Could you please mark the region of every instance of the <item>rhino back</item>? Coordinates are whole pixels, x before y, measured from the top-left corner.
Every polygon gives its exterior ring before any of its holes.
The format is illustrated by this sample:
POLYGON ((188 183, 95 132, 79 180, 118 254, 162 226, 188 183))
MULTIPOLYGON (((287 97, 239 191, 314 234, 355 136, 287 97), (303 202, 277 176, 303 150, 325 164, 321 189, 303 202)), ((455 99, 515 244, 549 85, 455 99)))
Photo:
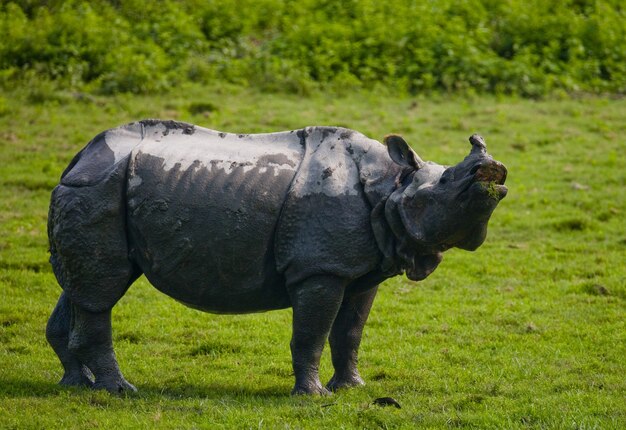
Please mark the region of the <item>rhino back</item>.
POLYGON ((133 150, 128 171, 127 201, 132 258, 138 263, 148 278, 157 288, 188 305, 212 312, 244 312, 286 307, 289 303, 284 287, 284 278, 277 272, 273 248, 276 225, 288 190, 305 152, 298 132, 290 132, 255 135, 237 135, 217 132, 199 127, 172 130, 156 123, 145 129, 142 143, 133 150))

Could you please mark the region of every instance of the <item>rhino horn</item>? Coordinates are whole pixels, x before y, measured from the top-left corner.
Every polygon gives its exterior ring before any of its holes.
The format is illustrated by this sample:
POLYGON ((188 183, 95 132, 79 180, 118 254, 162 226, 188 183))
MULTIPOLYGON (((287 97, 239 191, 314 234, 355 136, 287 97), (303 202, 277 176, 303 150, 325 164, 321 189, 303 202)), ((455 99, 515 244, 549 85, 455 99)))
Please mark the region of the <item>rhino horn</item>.
POLYGON ((486 152, 486 145, 485 141, 481 136, 477 134, 472 134, 474 135, 470 136, 469 140, 472 146, 471 152, 469 153, 474 154, 485 154, 486 152))

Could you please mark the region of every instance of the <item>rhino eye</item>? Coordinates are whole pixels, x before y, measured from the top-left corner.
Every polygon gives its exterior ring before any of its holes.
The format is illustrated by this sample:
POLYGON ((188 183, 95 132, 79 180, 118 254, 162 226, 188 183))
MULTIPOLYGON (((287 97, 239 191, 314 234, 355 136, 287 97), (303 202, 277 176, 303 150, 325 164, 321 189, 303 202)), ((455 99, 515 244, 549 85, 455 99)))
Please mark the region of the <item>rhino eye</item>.
POLYGON ((453 172, 449 169, 445 171, 444 172, 440 178, 439 183, 444 184, 450 181, 451 180, 453 180, 453 172))

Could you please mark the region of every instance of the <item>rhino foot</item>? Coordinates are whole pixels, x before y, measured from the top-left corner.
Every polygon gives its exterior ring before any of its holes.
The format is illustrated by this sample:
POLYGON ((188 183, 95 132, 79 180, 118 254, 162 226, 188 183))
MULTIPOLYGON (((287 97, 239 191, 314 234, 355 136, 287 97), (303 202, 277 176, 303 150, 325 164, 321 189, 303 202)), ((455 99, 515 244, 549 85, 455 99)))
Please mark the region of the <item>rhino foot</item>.
POLYGON ((129 392, 136 392, 137 390, 135 386, 131 384, 123 378, 118 379, 105 381, 96 381, 93 387, 95 389, 103 389, 107 390, 110 394, 121 394, 129 392))
POLYGON ((318 395, 327 396, 333 393, 320 384, 318 381, 316 384, 296 385, 293 389, 291 393, 293 395, 318 395))
POLYGON ((339 377, 335 374, 327 384, 326 388, 331 391, 334 392, 340 389, 353 387, 365 385, 364 381, 358 374, 354 374, 347 377, 339 377))
POLYGON ((94 378, 92 373, 87 367, 83 366, 82 369, 73 371, 66 371, 59 384, 65 386, 71 386, 86 387, 93 388, 94 384, 94 378))

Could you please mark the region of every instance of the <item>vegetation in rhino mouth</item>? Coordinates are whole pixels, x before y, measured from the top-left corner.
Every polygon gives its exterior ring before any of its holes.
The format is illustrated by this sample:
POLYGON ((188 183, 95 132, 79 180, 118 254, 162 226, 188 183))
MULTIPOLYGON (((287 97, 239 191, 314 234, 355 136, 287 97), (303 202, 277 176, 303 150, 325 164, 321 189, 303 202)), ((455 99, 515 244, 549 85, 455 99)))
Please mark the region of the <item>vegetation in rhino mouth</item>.
POLYGON ((490 180, 492 181, 484 181, 480 183, 487 192, 488 196, 494 199, 494 200, 498 200, 500 199, 500 195, 498 191, 498 182, 494 180, 490 180))

